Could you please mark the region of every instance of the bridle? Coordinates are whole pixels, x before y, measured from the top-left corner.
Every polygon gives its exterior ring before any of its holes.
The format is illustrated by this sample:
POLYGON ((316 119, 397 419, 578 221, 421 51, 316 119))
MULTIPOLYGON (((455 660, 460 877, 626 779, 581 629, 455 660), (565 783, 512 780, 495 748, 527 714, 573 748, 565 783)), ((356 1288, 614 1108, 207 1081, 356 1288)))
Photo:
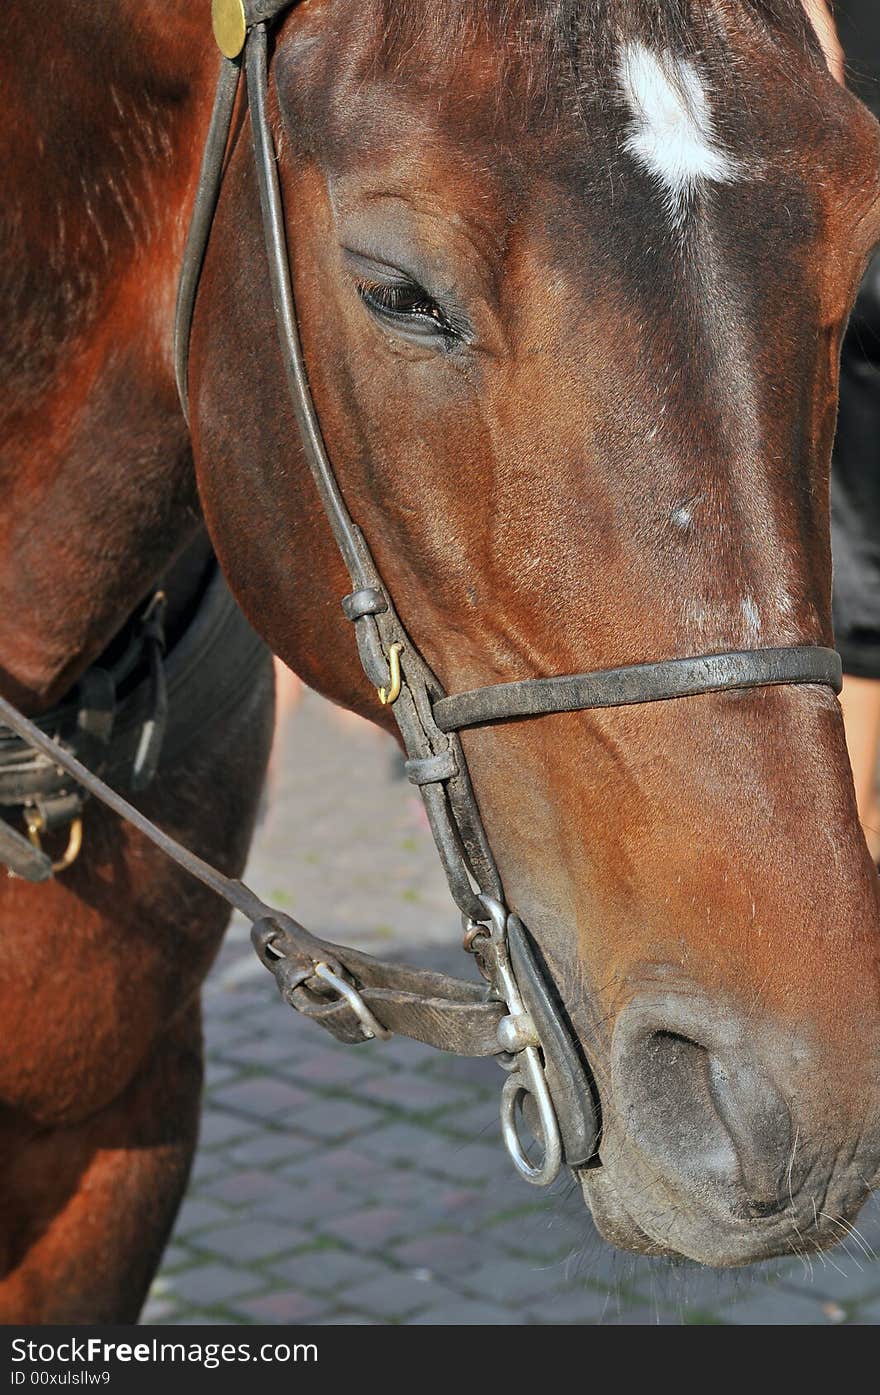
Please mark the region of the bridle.
POLYGON ((465 947, 475 954, 488 987, 393 963, 328 944, 183 848, 1 698, 0 719, 69 772, 82 785, 253 922, 254 947, 288 1003, 345 1040, 355 1042, 399 1033, 465 1056, 496 1056, 508 1074, 501 1097, 504 1140, 518 1172, 529 1182, 548 1186, 564 1162, 575 1169, 596 1161, 600 1129, 599 1105, 588 1064, 562 1003, 521 920, 506 907, 501 880, 481 819, 458 734, 462 729, 504 720, 659 701, 723 691, 788 684, 820 684, 841 691, 841 663, 836 651, 812 645, 712 654, 578 674, 526 679, 448 696, 404 628, 363 535, 346 507, 324 443, 301 352, 274 144, 267 115, 268 74, 267 27, 298 0, 213 0, 214 30, 223 58, 180 278, 175 327, 175 366, 181 402, 186 414, 190 331, 201 270, 218 201, 241 69, 245 74, 266 247, 279 344, 306 457, 331 529, 352 581, 341 607, 353 627, 363 670, 397 720, 407 756, 405 773, 419 788, 452 895, 465 920, 465 947), (520 1140, 517 1109, 527 1101, 542 1156, 533 1163, 520 1140))

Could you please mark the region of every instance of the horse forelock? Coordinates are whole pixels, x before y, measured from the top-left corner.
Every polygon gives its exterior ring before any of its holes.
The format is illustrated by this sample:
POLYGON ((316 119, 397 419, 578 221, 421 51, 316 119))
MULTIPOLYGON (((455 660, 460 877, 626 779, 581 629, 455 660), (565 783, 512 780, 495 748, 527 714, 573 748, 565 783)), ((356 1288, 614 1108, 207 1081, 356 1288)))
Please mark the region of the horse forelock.
POLYGON ((578 162, 581 185, 604 180, 619 151, 663 181, 673 160, 668 203, 677 217, 697 176, 727 183, 738 167, 735 159, 727 159, 715 128, 744 123, 764 97, 776 102, 778 88, 802 92, 810 65, 827 78, 819 45, 800 0, 602 0, 461 0, 453 6, 424 0, 364 0, 350 15, 347 5, 311 13, 282 56, 298 69, 293 84, 304 95, 297 116, 298 144, 316 150, 336 141, 335 155, 365 148, 377 127, 388 127, 388 100, 410 102, 423 124, 432 119, 448 138, 463 145, 489 137, 495 149, 508 148, 518 163, 540 153, 541 163, 563 144, 590 148, 578 162), (537 138, 529 157, 522 146, 522 137, 537 138), (755 67, 766 54, 763 76, 755 67))
POLYGON ((742 20, 761 27, 768 36, 788 35, 806 44, 821 62, 819 47, 800 0, 658 0, 603 0, 602 5, 583 0, 461 0, 457 5, 438 5, 426 0, 377 0, 382 27, 381 55, 390 65, 405 65, 441 55, 448 61, 467 54, 476 45, 488 41, 509 66, 528 77, 535 88, 550 87, 565 70, 578 82, 590 85, 601 77, 603 60, 611 65, 621 44, 636 40, 684 59, 708 51, 724 54, 726 25, 742 20))

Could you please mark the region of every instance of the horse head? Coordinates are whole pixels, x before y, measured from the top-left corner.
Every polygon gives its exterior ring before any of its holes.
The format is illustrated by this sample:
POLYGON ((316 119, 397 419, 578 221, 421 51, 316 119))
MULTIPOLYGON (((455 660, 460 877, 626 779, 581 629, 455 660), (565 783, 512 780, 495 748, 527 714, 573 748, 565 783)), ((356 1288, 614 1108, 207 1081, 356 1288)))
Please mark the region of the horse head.
MULTIPOLYGON (((878 127, 828 73, 798 0, 611 0, 600 6, 557 0, 432 5, 421 0, 304 0, 272 32, 270 105, 305 360, 322 430, 347 506, 364 533, 402 620, 446 690, 735 650, 831 644, 828 479, 840 334, 878 227, 878 127)), ((591 1067, 603 1117, 599 1159, 578 1174, 600 1230, 619 1245, 726 1265, 833 1243, 874 1184, 880 1159, 878 881, 859 830, 839 708, 826 687, 771 686, 482 725, 461 737, 508 901, 532 934, 591 1067)), ((304 459, 276 341, 247 116, 239 122, 201 283, 192 341, 192 426, 200 488, 217 551, 245 609, 276 651, 316 689, 379 722, 391 722, 361 672, 339 600, 349 587, 304 459)))

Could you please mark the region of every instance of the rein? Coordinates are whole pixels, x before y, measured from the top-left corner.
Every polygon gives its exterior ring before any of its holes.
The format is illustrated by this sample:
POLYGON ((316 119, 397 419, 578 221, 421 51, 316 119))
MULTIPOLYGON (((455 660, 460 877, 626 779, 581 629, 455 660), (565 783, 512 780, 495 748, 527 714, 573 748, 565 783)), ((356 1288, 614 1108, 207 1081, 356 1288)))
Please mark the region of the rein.
POLYGON ((297 0, 213 0, 213 27, 223 58, 179 285, 175 326, 175 369, 182 406, 188 418, 187 378, 191 325, 204 257, 218 200, 238 85, 244 67, 267 256, 279 343, 304 451, 330 526, 352 581, 341 607, 354 628, 361 665, 383 704, 391 705, 404 742, 408 780, 419 787, 453 898, 465 919, 465 948, 474 953, 488 987, 385 961, 322 941, 285 914, 269 907, 242 883, 227 877, 171 839, 2 698, 0 720, 72 775, 81 786, 141 832, 182 868, 251 920, 253 944, 287 1002, 349 1043, 398 1033, 464 1056, 495 1056, 508 1074, 501 1096, 504 1141, 519 1174, 537 1186, 551 1183, 563 1162, 578 1168, 596 1160, 600 1129, 598 1101, 587 1060, 521 921, 506 908, 500 876, 485 832, 458 734, 461 729, 503 720, 677 699, 721 691, 805 683, 841 688, 841 662, 835 651, 814 645, 705 655, 580 674, 534 678, 448 695, 404 629, 366 541, 347 509, 327 454, 301 351, 275 149, 267 114, 268 74, 267 24, 291 8, 297 0), (519 1135, 518 1110, 526 1102, 540 1148, 540 1161, 530 1161, 519 1135))

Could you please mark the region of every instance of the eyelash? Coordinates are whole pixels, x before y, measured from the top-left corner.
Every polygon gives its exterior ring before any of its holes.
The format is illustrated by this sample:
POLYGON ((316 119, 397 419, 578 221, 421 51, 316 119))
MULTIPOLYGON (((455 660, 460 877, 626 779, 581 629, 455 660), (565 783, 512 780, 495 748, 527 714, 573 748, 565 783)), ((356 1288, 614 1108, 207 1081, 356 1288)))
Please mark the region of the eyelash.
POLYGON ((403 282, 371 282, 363 280, 357 283, 358 293, 367 306, 386 318, 400 320, 415 320, 427 328, 427 321, 445 339, 448 345, 463 342, 467 336, 466 327, 455 322, 431 296, 415 283, 403 282))

